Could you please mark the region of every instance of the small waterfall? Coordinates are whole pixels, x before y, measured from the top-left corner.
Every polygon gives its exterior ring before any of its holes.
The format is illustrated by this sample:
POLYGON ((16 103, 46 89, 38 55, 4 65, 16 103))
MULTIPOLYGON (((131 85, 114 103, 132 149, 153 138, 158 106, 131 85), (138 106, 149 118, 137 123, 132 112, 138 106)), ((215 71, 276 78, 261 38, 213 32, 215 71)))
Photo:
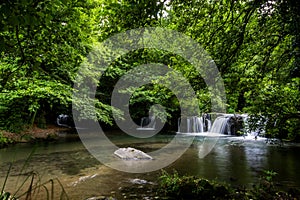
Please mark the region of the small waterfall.
POLYGON ((231 134, 230 127, 230 126, 228 122, 230 118, 231 117, 220 116, 218 117, 217 117, 213 123, 212 128, 211 126, 210 132, 215 133, 223 134, 227 134, 229 135, 231 134))
POLYGON ((58 126, 66 127, 71 128, 73 126, 71 117, 68 115, 64 114, 60 114, 57 118, 56 122, 58 126))
POLYGON ((181 118, 178 118, 177 123, 178 127, 178 131, 176 132, 180 133, 181 131, 181 118))
POLYGON ((182 117, 178 119, 178 133, 185 133, 190 132, 190 125, 191 121, 190 123, 190 118, 186 117, 182 117))
POLYGON ((210 131, 211 127, 211 120, 207 119, 205 119, 205 125, 206 131, 210 131))
POLYGON ((156 121, 155 116, 151 116, 149 117, 143 117, 141 120, 140 127, 136 129, 139 130, 155 130, 156 125, 156 121))
POLYGON ((204 128, 203 119, 202 117, 192 116, 194 117, 182 117, 178 119, 178 133, 199 133, 204 132, 204 128))
POLYGON ((245 124, 247 120, 248 119, 244 119, 248 116, 244 114, 243 115, 237 114, 225 114, 225 113, 220 116, 216 117, 212 124, 211 118, 211 114, 206 113, 201 116, 182 117, 178 119, 178 132, 176 133, 199 133, 208 132, 227 135, 243 135, 245 130, 245 124))
POLYGON ((191 128, 190 130, 191 126, 191 119, 189 118, 187 118, 187 122, 186 126, 187 126, 186 132, 188 133, 191 132, 191 128))
POLYGON ((195 127, 195 131, 193 132, 204 132, 204 128, 203 119, 202 117, 194 117, 194 121, 196 121, 194 123, 195 127))
POLYGON ((225 114, 216 118, 213 123, 211 122, 209 114, 204 114, 200 117, 196 116, 188 117, 182 117, 178 119, 178 132, 176 133, 198 133, 209 132, 228 135, 233 135, 237 134, 237 130, 240 130, 235 122, 237 118, 238 120, 237 115, 229 114, 225 114))

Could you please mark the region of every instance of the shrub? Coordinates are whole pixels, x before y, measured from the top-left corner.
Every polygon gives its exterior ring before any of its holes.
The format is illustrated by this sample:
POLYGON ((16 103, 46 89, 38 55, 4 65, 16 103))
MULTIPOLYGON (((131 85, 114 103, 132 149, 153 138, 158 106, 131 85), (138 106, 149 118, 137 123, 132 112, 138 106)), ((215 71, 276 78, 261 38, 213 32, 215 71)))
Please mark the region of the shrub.
POLYGON ((163 171, 160 177, 160 187, 159 192, 163 194, 165 199, 195 199, 199 200, 204 199, 224 199, 255 200, 270 200, 268 199, 277 200, 282 200, 280 199, 290 200, 299 199, 300 195, 300 191, 297 189, 290 189, 288 192, 280 191, 280 189, 276 187, 272 180, 277 173, 272 171, 264 171, 264 174, 261 178, 259 183, 252 188, 246 188, 242 186, 238 188, 234 188, 225 184, 207 180, 202 178, 191 176, 179 176, 176 171, 172 174, 168 174, 167 172, 163 171))
POLYGON ((3 132, 0 131, 0 148, 9 144, 13 142, 13 141, 3 135, 3 132))
POLYGON ((191 176, 184 176, 180 177, 176 171, 171 175, 164 171, 160 177, 160 190, 165 196, 176 199, 232 199, 230 195, 232 194, 231 189, 224 184, 224 185, 204 179, 191 176))

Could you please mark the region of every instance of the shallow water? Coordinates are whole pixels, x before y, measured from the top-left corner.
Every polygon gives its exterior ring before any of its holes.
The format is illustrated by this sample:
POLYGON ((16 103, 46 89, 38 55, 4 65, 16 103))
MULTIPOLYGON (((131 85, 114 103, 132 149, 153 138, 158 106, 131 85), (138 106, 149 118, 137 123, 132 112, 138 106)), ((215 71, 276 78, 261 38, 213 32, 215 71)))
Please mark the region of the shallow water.
MULTIPOLYGON (((155 184, 161 171, 159 170, 151 173, 137 174, 121 172, 110 168, 103 165, 88 152, 76 135, 67 135, 58 142, 42 143, 36 145, 30 144, 20 144, 6 148, 0 150, 0 184, 1 186, 9 167, 9 163, 13 162, 12 167, 5 191, 15 191, 21 184, 31 171, 36 172, 36 180, 40 178, 40 184, 54 178, 55 195, 58 197, 62 188, 58 182, 61 182, 70 199, 85 199, 90 197, 102 195, 120 197, 118 196, 131 195, 134 199, 134 192, 128 192, 128 187, 140 189, 139 194, 151 200, 151 186, 155 184), (31 153, 33 152, 32 158, 28 159, 31 153), (145 180, 148 182, 138 181, 133 180, 145 180), (30 160, 25 167, 26 160, 30 160)), ((253 140, 255 138, 231 137, 220 137, 217 144, 207 156, 201 159, 199 157, 199 150, 203 140, 204 136, 196 136, 192 146, 176 161, 164 169, 171 172, 175 169, 181 174, 192 175, 196 175, 204 178, 223 181, 235 185, 244 185, 250 187, 258 182, 259 177, 263 174, 263 170, 272 170, 278 173, 275 179, 279 186, 283 188, 291 187, 300 188, 300 161, 299 157, 300 147, 298 144, 284 144, 283 146, 266 144, 264 139, 253 140)), ((109 134, 111 140, 120 147, 124 147, 131 146, 147 152, 159 149, 170 141, 174 137, 166 135, 154 137, 146 140, 138 140, 119 133, 109 134)), ((46 193, 41 190, 39 195, 46 193)), ((48 188, 52 184, 46 184, 48 188)), ((26 187, 22 186, 22 192, 26 187)))

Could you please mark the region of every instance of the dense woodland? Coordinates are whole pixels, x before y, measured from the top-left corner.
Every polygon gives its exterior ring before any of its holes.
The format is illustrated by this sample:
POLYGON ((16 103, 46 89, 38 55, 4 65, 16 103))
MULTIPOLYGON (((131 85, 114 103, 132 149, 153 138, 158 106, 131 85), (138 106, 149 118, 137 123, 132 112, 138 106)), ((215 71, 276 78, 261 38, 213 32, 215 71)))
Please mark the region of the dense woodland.
MULTIPOLYGON (((57 116, 62 113, 71 115, 73 86, 78 69, 94 45, 117 33, 135 28, 148 27, 161 27, 178 31, 194 39, 209 53, 217 65, 225 84, 227 104, 226 109, 228 113, 247 113, 257 119, 263 116, 267 120, 267 133, 289 139, 295 139, 300 133, 300 1, 292 0, 189 0, 185 1, 173 0, 51 0, 8 0, 0 2, 0 129, 16 133, 36 124, 41 127, 54 123, 57 116)), ((140 49, 114 61, 112 65, 104 72, 98 86, 96 96, 97 120, 113 128, 112 108, 110 104, 111 93, 116 82, 129 70, 137 66, 148 62, 163 63, 181 72, 189 81, 197 95, 199 108, 202 113, 211 113, 210 94, 200 75, 192 66, 177 55, 153 49, 140 49)), ((180 109, 176 97, 171 91, 156 83, 141 86, 132 96, 130 104, 132 118, 137 121, 147 114, 151 105, 158 104, 165 106, 167 114, 167 122, 169 129, 176 126, 177 119, 180 115, 180 109)), ((85 113, 83 117, 90 118, 89 114, 85 113)), ((74 103, 80 105, 82 101, 74 103)))

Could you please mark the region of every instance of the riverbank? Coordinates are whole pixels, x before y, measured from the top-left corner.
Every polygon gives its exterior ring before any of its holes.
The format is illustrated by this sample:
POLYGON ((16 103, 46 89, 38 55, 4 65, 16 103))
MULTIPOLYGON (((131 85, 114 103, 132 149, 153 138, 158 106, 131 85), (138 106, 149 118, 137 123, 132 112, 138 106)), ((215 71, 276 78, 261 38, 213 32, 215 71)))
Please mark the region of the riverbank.
POLYGON ((72 131, 72 129, 64 127, 60 127, 55 125, 47 125, 47 128, 43 129, 36 126, 30 127, 19 133, 14 133, 2 130, 0 130, 0 148, 13 144, 18 143, 23 143, 39 141, 48 141, 55 140, 59 138, 59 134, 72 131))

